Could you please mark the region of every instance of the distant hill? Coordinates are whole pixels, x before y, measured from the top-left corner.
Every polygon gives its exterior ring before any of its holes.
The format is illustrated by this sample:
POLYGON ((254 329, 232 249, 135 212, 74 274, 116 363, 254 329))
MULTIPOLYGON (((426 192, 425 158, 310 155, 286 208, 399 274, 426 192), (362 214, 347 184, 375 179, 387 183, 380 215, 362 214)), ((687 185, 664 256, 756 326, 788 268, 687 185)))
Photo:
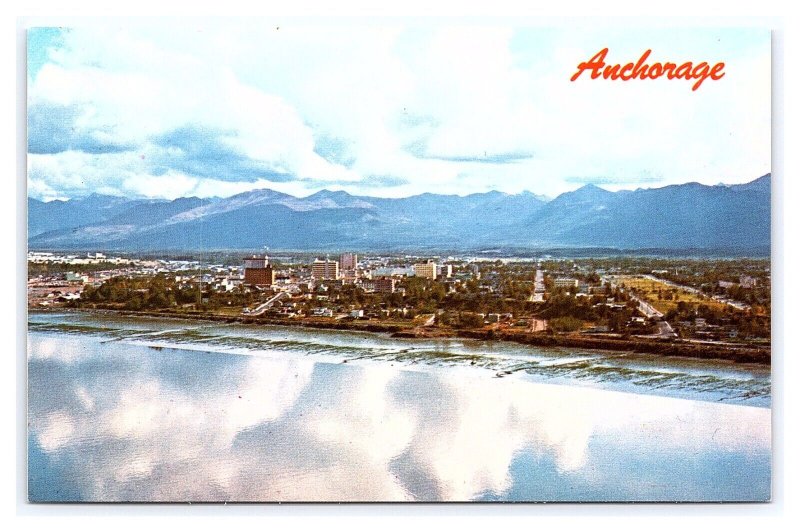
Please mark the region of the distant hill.
POLYGON ((422 248, 470 249, 481 246, 541 247, 552 246, 683 249, 688 248, 768 248, 770 244, 770 174, 746 184, 708 186, 694 183, 631 191, 611 192, 591 184, 548 201, 528 192, 512 195, 494 191, 466 196, 426 194, 397 199, 362 196, 324 190, 303 199, 266 189, 252 191, 221 199, 132 200, 96 195, 77 200, 44 202, 29 198, 29 244, 32 249, 79 249, 134 250, 271 248, 301 250, 347 249, 386 250, 422 248))
POLYGON ((113 196, 93 194, 84 198, 74 199, 66 201, 56 200, 47 203, 28 197, 28 227, 29 237, 35 236, 45 232, 62 229, 66 229, 104 222, 125 211, 140 205, 147 204, 159 203, 159 200, 134 200, 113 196))

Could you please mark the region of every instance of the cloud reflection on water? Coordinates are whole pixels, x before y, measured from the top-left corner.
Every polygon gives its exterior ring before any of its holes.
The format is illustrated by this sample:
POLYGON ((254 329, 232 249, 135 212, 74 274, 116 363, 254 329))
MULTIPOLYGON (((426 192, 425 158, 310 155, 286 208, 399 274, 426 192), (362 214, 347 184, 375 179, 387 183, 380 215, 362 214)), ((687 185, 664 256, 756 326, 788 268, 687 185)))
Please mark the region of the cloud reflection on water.
MULTIPOLYGON (((470 500, 489 493, 502 497, 527 474, 517 466, 522 455, 553 462, 553 482, 564 484, 564 493, 576 493, 607 482, 636 483, 638 471, 625 470, 628 477, 608 478, 621 472, 610 463, 680 459, 710 453, 752 456, 769 464, 770 411, 765 409, 492 378, 452 368, 427 371, 407 371, 384 364, 362 366, 322 363, 296 358, 261 358, 100 343, 97 338, 32 335, 29 340, 30 422, 32 443, 43 455, 31 474, 31 495, 36 500, 54 498, 52 485, 60 483, 77 490, 83 500, 103 501, 122 500, 162 501, 199 500, 470 500)), ((661 478, 658 482, 675 483, 674 493, 712 472, 698 466, 697 477, 661 478)))

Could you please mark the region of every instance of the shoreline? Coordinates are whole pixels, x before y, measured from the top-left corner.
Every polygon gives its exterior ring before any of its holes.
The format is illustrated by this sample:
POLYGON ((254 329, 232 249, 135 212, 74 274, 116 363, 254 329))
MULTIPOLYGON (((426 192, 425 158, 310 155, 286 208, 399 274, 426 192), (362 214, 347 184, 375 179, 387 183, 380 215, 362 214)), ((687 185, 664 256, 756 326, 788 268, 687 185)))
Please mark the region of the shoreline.
POLYGON ((720 360, 730 362, 755 364, 771 367, 771 348, 740 346, 713 345, 679 340, 665 340, 637 337, 590 336, 574 334, 556 334, 541 332, 536 333, 495 329, 456 329, 412 327, 363 321, 332 321, 307 319, 303 320, 207 314, 192 314, 158 311, 136 311, 112 309, 63 308, 37 309, 28 308, 28 313, 83 312, 91 314, 110 314, 133 317, 152 317, 256 325, 276 325, 289 327, 328 330, 358 331, 389 334, 393 338, 429 339, 434 338, 446 338, 512 342, 529 346, 553 348, 576 348, 623 352, 631 352, 668 357, 682 357, 703 360, 720 360))

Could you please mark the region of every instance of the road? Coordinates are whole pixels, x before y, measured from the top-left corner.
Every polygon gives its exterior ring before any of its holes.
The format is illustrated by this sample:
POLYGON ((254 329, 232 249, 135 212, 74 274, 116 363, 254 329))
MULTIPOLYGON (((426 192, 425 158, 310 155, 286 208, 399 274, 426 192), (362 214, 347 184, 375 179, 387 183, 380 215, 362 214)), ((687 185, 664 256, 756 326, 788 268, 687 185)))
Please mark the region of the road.
POLYGON ((677 335, 669 323, 665 321, 660 321, 655 324, 658 328, 658 332, 655 336, 667 338, 673 338, 677 337, 677 335))
POLYGON ((643 314, 649 319, 654 318, 661 318, 665 315, 650 304, 634 295, 629 293, 629 297, 634 300, 638 303, 638 310, 643 314))
POLYGON ((274 303, 284 298, 289 298, 292 296, 286 292, 280 292, 251 311, 246 310, 242 313, 250 316, 254 316, 262 314, 267 310, 272 307, 274 303))
MULTIPOLYGON (((649 319, 654 318, 663 318, 663 313, 654 308, 652 305, 634 295, 631 291, 620 288, 620 290, 627 293, 631 299, 637 302, 639 311, 649 319)), ((617 284, 609 279, 604 277, 600 280, 604 284, 608 282, 612 289, 617 289, 617 284)))
POLYGON ((534 292, 531 297, 530 301, 535 302, 543 302, 544 300, 545 289, 543 272, 541 269, 537 269, 535 276, 534 292))

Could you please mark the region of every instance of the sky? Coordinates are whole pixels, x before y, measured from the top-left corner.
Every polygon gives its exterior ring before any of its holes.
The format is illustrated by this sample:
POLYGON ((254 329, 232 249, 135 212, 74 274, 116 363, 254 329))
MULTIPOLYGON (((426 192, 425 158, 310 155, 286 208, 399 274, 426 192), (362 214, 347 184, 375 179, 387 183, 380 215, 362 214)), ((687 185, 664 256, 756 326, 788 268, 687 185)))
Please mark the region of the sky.
POLYGON ((770 34, 765 29, 552 28, 441 20, 337 21, 301 20, 273 23, 266 19, 166 20, 136 24, 120 20, 63 28, 28 28, 28 196, 45 201, 81 197, 92 193, 158 198, 227 196, 264 187, 302 197, 324 189, 374 196, 401 197, 428 192, 459 195, 496 190, 513 194, 525 191, 552 197, 592 182, 609 190, 648 188, 695 181, 708 184, 747 182, 770 172, 770 34), (725 76, 691 91, 694 81, 661 79, 627 81, 591 80, 587 73, 572 83, 577 66, 608 46, 610 63, 635 62, 647 48, 652 50, 649 62, 725 62, 725 76))

